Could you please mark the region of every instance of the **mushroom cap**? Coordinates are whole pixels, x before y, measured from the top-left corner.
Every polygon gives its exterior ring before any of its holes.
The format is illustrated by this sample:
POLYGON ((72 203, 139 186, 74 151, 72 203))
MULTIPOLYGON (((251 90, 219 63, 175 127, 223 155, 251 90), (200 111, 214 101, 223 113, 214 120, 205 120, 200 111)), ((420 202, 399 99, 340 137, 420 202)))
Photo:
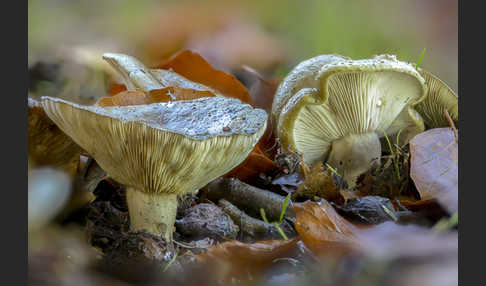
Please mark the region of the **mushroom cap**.
POLYGON ((416 105, 416 110, 420 113, 424 120, 425 124, 428 129, 433 128, 449 127, 449 123, 444 114, 443 109, 446 109, 454 122, 457 126, 458 116, 458 97, 454 91, 446 84, 436 76, 418 67, 418 70, 427 83, 427 96, 422 102, 416 105))
POLYGON ((274 122, 278 123, 278 116, 285 105, 298 91, 304 88, 312 88, 319 89, 319 81, 316 81, 316 77, 319 73, 322 67, 327 64, 333 62, 347 60, 348 58, 338 55, 320 55, 304 61, 298 64, 282 81, 278 87, 272 106, 272 113, 274 122))
POLYGON ((185 77, 171 70, 159 69, 153 69, 147 68, 144 64, 134 57, 129 55, 116 53, 103 53, 103 59, 111 65, 120 74, 123 79, 123 81, 128 90, 141 89, 148 92, 152 90, 156 90, 168 87, 174 87, 197 90, 200 91, 209 91, 213 93, 217 96, 224 97, 221 93, 214 89, 203 84, 192 81, 185 77))
MULTIPOLYGON (((283 81, 277 90, 276 97, 272 110, 276 123, 276 131, 285 150, 290 150, 302 154, 304 161, 312 165, 319 161, 325 161, 333 141, 351 134, 363 134, 374 132, 381 137, 403 111, 424 100, 426 90, 425 81, 412 65, 398 60, 393 55, 380 55, 372 58, 359 60, 341 59, 336 56, 319 56, 326 59, 316 74, 315 68, 310 72, 305 69, 306 64, 297 66, 283 81), (301 80, 298 75, 301 69, 304 74, 301 80)), ((407 121, 412 123, 416 122, 415 118, 407 121)), ((402 114, 411 114, 407 111, 402 114)))
POLYGON ((89 153, 107 173, 119 182, 145 192, 156 194, 167 193, 181 194, 194 191, 202 187, 215 178, 229 171, 245 159, 264 132, 266 125, 266 113, 236 99, 210 97, 193 100, 157 103, 145 105, 104 107, 79 105, 55 98, 43 97, 42 104, 48 115, 60 128, 89 153))
POLYGON ((36 166, 49 166, 60 167, 69 172, 74 171, 73 169, 77 168, 77 163, 79 160, 79 156, 82 150, 74 141, 61 130, 56 125, 46 114, 40 102, 28 97, 28 152, 30 161, 36 166))

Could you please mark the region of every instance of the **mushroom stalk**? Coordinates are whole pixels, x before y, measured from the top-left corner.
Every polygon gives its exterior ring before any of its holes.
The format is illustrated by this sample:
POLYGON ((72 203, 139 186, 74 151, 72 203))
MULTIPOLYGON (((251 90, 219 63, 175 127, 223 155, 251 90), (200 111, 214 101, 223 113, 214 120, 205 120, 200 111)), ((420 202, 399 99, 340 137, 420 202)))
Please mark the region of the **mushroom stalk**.
POLYGON ((375 164, 379 164, 379 160, 381 156, 381 146, 379 138, 377 134, 373 132, 362 134, 351 134, 341 138, 332 142, 332 146, 327 163, 338 170, 338 172, 342 171, 344 172, 343 176, 349 187, 354 187, 358 176, 366 171, 375 164))
POLYGON ((144 230, 156 235, 160 235, 168 242, 172 241, 173 226, 176 218, 177 208, 177 194, 159 194, 157 195, 144 192, 131 187, 127 187, 126 198, 128 206, 131 225, 134 230, 144 230))

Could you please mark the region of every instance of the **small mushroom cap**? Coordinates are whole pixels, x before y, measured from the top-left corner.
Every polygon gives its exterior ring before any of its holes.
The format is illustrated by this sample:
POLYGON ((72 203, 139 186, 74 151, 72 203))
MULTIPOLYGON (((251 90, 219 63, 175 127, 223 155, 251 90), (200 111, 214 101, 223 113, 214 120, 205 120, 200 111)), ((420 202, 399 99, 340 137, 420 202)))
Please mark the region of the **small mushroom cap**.
POLYGON ((60 128, 89 153, 107 173, 119 182, 145 192, 157 194, 164 193, 173 193, 180 194, 195 191, 217 177, 229 171, 245 159, 264 132, 266 125, 266 113, 236 99, 211 97, 193 100, 157 103, 145 105, 104 107, 94 106, 82 106, 55 98, 43 97, 42 102, 47 114, 60 128))
POLYGON ((79 161, 79 156, 82 150, 74 141, 61 130, 56 125, 45 113, 41 103, 29 97, 28 100, 28 152, 31 163, 35 166, 52 166, 62 168, 72 174, 76 168, 79 161))
POLYGON ((319 81, 316 81, 316 77, 319 73, 322 67, 327 64, 334 62, 350 59, 345 57, 337 55, 320 55, 304 61, 298 64, 285 78, 278 87, 272 106, 272 113, 274 117, 274 122, 278 123, 278 116, 285 105, 300 89, 309 88, 319 89, 319 81))
POLYGON ((162 89, 168 87, 175 87, 187 89, 191 89, 201 91, 209 91, 213 93, 217 96, 223 97, 222 94, 214 89, 202 84, 192 81, 181 75, 171 70, 159 69, 153 69, 147 68, 144 64, 134 57, 129 55, 116 53, 105 53, 102 58, 113 67, 123 79, 123 81, 128 90, 141 89, 148 92, 152 90, 162 89))
POLYGON ((440 79, 432 74, 422 69, 418 68, 418 70, 427 83, 427 97, 421 103, 417 104, 416 108, 423 118, 426 126, 428 129, 446 127, 451 126, 444 114, 443 109, 446 109, 454 122, 457 126, 458 116, 458 97, 455 92, 440 79))
POLYGON ((424 99, 426 90, 425 81, 412 65, 397 60, 393 55, 380 55, 370 59, 356 60, 343 59, 338 61, 334 56, 328 56, 329 61, 321 67, 316 76, 312 77, 306 77, 301 84, 292 82, 298 79, 292 71, 288 77, 284 79, 276 93, 276 102, 285 102, 283 107, 273 106, 273 114, 277 121, 276 130, 283 147, 302 154, 305 162, 312 165, 327 158, 332 142, 351 134, 363 134, 374 132, 383 137, 383 130, 387 130, 404 109, 413 106, 424 99), (286 88, 289 84, 295 88, 286 88))

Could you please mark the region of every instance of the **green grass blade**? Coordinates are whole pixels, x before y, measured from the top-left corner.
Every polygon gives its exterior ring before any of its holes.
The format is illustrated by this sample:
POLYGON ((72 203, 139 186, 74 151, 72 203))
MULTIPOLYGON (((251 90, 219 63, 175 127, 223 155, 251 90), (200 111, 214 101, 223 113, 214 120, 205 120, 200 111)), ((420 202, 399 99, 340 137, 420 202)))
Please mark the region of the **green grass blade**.
POLYGON ((426 49, 425 47, 422 51, 420 56, 415 66, 417 69, 419 65, 420 64, 425 54, 426 50, 426 49))
POLYGON ((284 240, 288 240, 288 238, 280 227, 278 223, 276 222, 273 223, 273 224, 279 233, 283 238, 284 240))
POLYGON ((269 222, 266 216, 265 212, 263 208, 260 208, 260 212, 261 216, 264 221, 264 222, 269 223, 269 222))
POLYGON ((175 253, 175 254, 172 258, 167 264, 164 268, 163 271, 164 272, 166 272, 169 267, 174 263, 178 255, 178 253, 175 253))
POLYGON ((280 215, 279 220, 279 222, 282 222, 284 218, 284 216, 287 206, 288 206, 291 194, 289 193, 285 198, 283 204, 280 215))

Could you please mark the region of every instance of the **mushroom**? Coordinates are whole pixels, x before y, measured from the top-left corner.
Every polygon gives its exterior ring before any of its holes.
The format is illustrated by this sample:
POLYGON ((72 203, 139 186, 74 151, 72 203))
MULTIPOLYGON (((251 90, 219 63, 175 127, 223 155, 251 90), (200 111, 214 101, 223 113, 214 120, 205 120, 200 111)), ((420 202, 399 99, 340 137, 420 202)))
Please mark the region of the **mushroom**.
POLYGON ((458 115, 458 97, 450 87, 448 86, 441 80, 432 74, 420 68, 418 70, 427 83, 427 96, 424 101, 418 104, 415 108, 420 113, 424 120, 427 129, 434 128, 449 127, 450 124, 444 114, 443 109, 446 109, 457 127, 458 115))
POLYGON ((61 130, 56 125, 46 114, 40 102, 30 97, 28 99, 28 145, 29 163, 35 166, 50 166, 59 168, 65 171, 71 175, 74 175, 77 169, 82 149, 68 136, 61 130))
POLYGON ((383 130, 390 135, 404 128, 421 130, 421 119, 413 110, 413 106, 423 100, 426 90, 425 81, 412 65, 397 60, 395 56, 387 55, 376 56, 370 59, 354 60, 332 55, 323 55, 301 62, 282 82, 278 87, 272 109, 274 125, 284 151, 302 154, 304 162, 312 166, 321 161, 325 161, 339 172, 350 186, 354 186, 356 178, 370 168, 381 156, 381 147, 379 138, 384 136, 383 130))
POLYGON ((153 234, 160 235, 167 241, 171 241, 177 206, 177 195, 195 191, 233 168, 245 159, 264 132, 266 125, 266 113, 236 99, 212 97, 190 100, 156 103, 144 105, 103 107, 97 106, 83 106, 55 98, 43 97, 42 104, 48 115, 62 130, 87 151, 110 176, 120 183, 127 185, 127 201, 132 228, 136 230, 145 230, 153 234))

